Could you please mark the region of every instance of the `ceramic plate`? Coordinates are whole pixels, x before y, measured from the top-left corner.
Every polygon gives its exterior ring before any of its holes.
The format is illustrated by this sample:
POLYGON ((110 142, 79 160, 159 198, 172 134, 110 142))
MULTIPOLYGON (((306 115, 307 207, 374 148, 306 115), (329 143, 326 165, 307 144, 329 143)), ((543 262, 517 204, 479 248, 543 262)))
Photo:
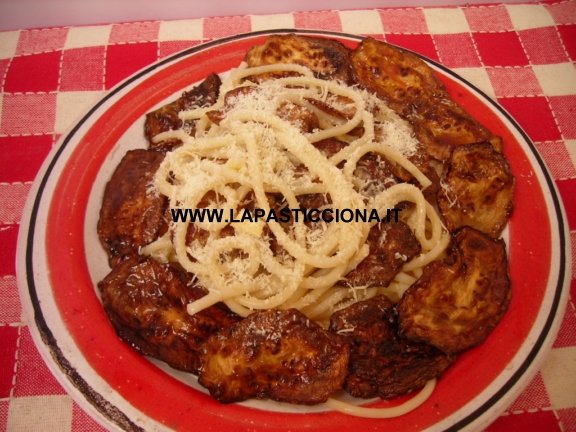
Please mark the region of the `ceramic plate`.
MULTIPOLYGON (((97 238, 96 227, 105 184, 127 150, 147 146, 143 134, 144 114, 178 97, 213 71, 222 74, 237 66, 252 45, 261 44, 271 32, 259 32, 236 36, 200 45, 153 64, 115 87, 63 136, 43 166, 33 186, 22 219, 17 258, 18 280, 25 310, 34 340, 51 370, 76 401, 106 427, 133 430, 261 430, 280 431, 304 428, 315 431, 384 430, 432 430, 481 429, 496 418, 529 382, 555 338, 566 303, 570 276, 567 226, 556 188, 533 144, 507 112, 473 86, 439 64, 427 60, 456 101, 505 141, 505 153, 516 178, 515 207, 507 232, 513 295, 509 310, 495 330, 481 346, 464 353, 443 376, 431 397, 419 408, 403 417, 383 420, 357 418, 315 407, 309 408, 262 401, 222 406, 199 388, 193 376, 171 370, 160 362, 152 362, 118 339, 101 306, 95 284, 109 272, 106 256, 97 238)), ((304 34, 337 39, 353 49, 361 38, 336 33, 300 31, 304 34)), ((381 400, 372 406, 390 406, 381 400)))

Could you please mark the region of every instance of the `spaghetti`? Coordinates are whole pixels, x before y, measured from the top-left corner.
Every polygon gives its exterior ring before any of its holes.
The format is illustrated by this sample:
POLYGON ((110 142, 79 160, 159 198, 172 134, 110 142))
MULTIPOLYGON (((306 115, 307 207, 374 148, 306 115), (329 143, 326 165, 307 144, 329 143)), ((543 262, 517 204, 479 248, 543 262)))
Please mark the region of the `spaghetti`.
POLYGON ((406 158, 413 155, 418 145, 409 126, 378 99, 367 92, 335 82, 316 79, 308 68, 282 64, 249 68, 244 63, 223 82, 219 99, 213 107, 180 112, 181 120, 196 120, 194 137, 182 130, 163 132, 154 138, 155 142, 178 138, 184 144, 167 155, 155 177, 155 186, 160 193, 170 198, 170 208, 197 208, 205 205, 205 196, 217 197, 208 204, 208 209, 224 210, 224 214, 239 214, 247 200, 267 214, 271 211, 268 194, 280 194, 290 208, 299 208, 297 196, 308 194, 329 194, 333 208, 375 211, 381 216, 402 202, 410 202, 413 208, 405 220, 422 246, 422 254, 409 261, 388 287, 335 287, 336 283, 357 266, 368 254, 367 236, 376 221, 325 222, 308 226, 302 220, 294 222, 288 229, 275 220, 234 224, 234 236, 224 236, 223 231, 231 222, 173 222, 165 236, 143 248, 141 252, 162 261, 175 260, 195 276, 209 294, 187 306, 190 315, 221 301, 239 315, 246 316, 255 310, 275 308, 297 308, 310 318, 325 325, 333 312, 354 303, 383 293, 396 299, 421 275, 422 267, 440 256, 450 240, 435 210, 426 200, 418 187, 405 183, 397 184, 376 193, 369 193, 354 175, 357 162, 367 153, 380 154, 404 168, 418 181, 422 190, 430 185, 430 180, 406 158), (321 128, 305 134, 297 126, 277 114, 287 103, 289 109, 305 109, 315 112, 321 128), (329 137, 345 141, 349 144, 330 158, 325 157, 313 144, 329 137), (209 233, 206 243, 195 240, 186 242, 190 223, 209 233), (266 81, 256 84, 248 79, 269 72, 300 74, 266 81), (317 108, 318 104, 327 104, 348 114, 344 119, 317 108), (216 125, 207 114, 217 109, 226 110, 226 116, 216 125), (284 253, 273 252, 270 246, 272 236, 284 253), (231 97, 227 93, 240 87, 252 87, 231 97), (351 132, 360 127, 364 131, 359 138, 351 132))

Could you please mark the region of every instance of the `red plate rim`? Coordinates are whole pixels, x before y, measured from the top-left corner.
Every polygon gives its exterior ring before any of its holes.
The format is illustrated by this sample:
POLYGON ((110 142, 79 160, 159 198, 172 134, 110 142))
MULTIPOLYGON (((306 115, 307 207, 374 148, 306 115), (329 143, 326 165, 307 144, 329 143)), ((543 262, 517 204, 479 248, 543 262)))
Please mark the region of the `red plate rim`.
MULTIPOLYGON (((169 376, 118 340, 101 307, 86 262, 84 235, 87 204, 95 178, 122 134, 155 105, 176 91, 202 79, 212 70, 219 73, 236 66, 247 48, 274 33, 299 32, 294 30, 260 32, 234 36, 195 47, 154 64, 117 86, 77 123, 61 140, 60 146, 35 182, 38 191, 27 206, 30 220, 26 237, 19 240, 20 273, 27 284, 27 296, 34 310, 36 329, 64 377, 79 390, 80 397, 88 401, 113 423, 124 429, 138 427, 138 419, 128 417, 121 406, 114 406, 71 367, 66 355, 58 347, 58 338, 45 320, 34 275, 38 265, 34 261, 35 231, 45 230, 45 249, 51 290, 63 322, 85 360, 108 385, 132 406, 160 424, 187 430, 226 428, 232 430, 251 428, 282 430, 306 427, 316 430, 343 430, 384 426, 400 430, 416 430, 432 426, 443 420, 452 419, 450 427, 460 429, 487 415, 535 365, 538 356, 557 330, 558 314, 563 310, 564 282, 569 275, 562 206, 550 176, 530 139, 503 109, 468 83, 444 67, 426 59, 440 72, 439 76, 455 100, 494 132, 504 138, 505 150, 516 179, 515 210, 510 221, 509 261, 514 294, 509 310, 498 327, 482 345, 462 355, 455 365, 444 374, 431 398, 422 406, 406 416, 384 420, 362 419, 331 412, 322 413, 290 414, 258 410, 237 405, 223 405, 169 376), (514 372, 490 391, 490 397, 463 416, 456 415, 494 385, 525 345, 530 333, 537 324, 541 330, 536 340, 531 341, 521 365, 514 365, 514 372), (38 225, 37 218, 44 193, 48 200, 46 226, 38 225), (56 173, 54 167, 65 150, 71 151, 61 173, 56 173), (550 274, 553 258, 560 257, 559 274, 550 274), (113 96, 120 96, 101 113, 97 110, 113 96), (530 287, 530 296, 522 295, 521 289, 530 287), (535 171, 540 170, 544 183, 536 177, 535 171), (544 304, 546 294, 552 300, 544 304)), ((350 47, 356 44, 360 37, 331 32, 299 31, 314 36, 337 38, 350 47)))

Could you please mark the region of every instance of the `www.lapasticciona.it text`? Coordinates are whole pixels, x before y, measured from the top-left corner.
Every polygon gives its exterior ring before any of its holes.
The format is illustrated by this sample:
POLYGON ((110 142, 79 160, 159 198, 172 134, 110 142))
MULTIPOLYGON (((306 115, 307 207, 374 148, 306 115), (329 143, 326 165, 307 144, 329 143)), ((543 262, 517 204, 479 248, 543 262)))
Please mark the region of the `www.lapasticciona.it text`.
POLYGON ((369 211, 366 209, 321 209, 295 209, 283 208, 277 212, 273 209, 267 212, 263 209, 256 208, 252 211, 245 209, 236 214, 234 210, 230 208, 228 218, 226 218, 224 209, 198 208, 193 209, 187 208, 186 209, 178 208, 176 209, 170 209, 173 222, 189 222, 193 223, 198 222, 219 222, 232 223, 255 222, 263 221, 268 223, 272 221, 286 223, 293 219, 296 223, 303 219, 303 222, 342 222, 349 223, 353 221, 361 222, 398 222, 400 209, 387 209, 385 214, 381 216, 375 209, 369 211))

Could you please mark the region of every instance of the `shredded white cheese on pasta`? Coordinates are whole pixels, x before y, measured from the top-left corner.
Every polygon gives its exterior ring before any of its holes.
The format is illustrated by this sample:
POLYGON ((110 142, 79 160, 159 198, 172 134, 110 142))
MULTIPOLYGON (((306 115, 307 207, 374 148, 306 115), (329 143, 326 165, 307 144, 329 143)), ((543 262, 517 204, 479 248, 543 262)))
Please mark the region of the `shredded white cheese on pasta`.
MULTIPOLYGON (((267 214, 272 210, 266 194, 282 194, 288 208, 299 208, 297 197, 306 194, 330 194, 332 209, 375 210, 380 216, 403 200, 416 204, 407 222, 424 248, 422 255, 407 263, 403 272, 414 272, 441 254, 448 242, 448 237, 436 213, 416 186, 404 183, 365 192, 371 187, 354 178, 355 165, 366 153, 373 152, 397 163, 411 173, 425 189, 431 182, 407 158, 415 154, 419 145, 410 127, 379 100, 368 92, 334 82, 316 79, 308 69, 294 65, 273 65, 249 69, 243 65, 223 83, 219 99, 213 107, 180 112, 180 119, 197 119, 195 135, 191 136, 184 130, 166 132, 154 137, 155 142, 175 138, 183 142, 182 146, 168 153, 155 177, 155 185, 160 193, 168 197, 172 209, 197 209, 208 194, 218 198, 206 208, 239 218, 247 199, 267 214), (320 128, 307 134, 278 115, 278 109, 286 103, 313 111, 319 118, 320 128), (312 144, 330 137, 344 137, 350 144, 328 159, 312 144), (242 78, 272 71, 294 71, 303 75, 261 82, 258 86, 242 78), (348 115, 347 119, 337 118, 314 107, 309 99, 321 101, 348 115), (224 108, 226 116, 218 124, 212 123, 205 113, 224 108), (226 93, 239 86, 255 87, 249 91, 241 91, 225 99, 226 93), (360 138, 348 134, 356 127, 362 127, 364 132, 360 138), (344 169, 336 167, 343 162, 344 169)), ((296 307, 312 319, 322 322, 336 310, 353 302, 372 297, 382 292, 385 287, 360 289, 333 286, 368 255, 367 235, 374 222, 362 221, 319 223, 312 227, 296 221, 287 232, 279 221, 233 223, 234 236, 221 235, 231 220, 197 222, 194 229, 207 231, 209 235, 205 244, 197 240, 188 245, 186 238, 190 222, 172 222, 169 234, 142 249, 142 253, 166 260, 176 260, 209 291, 206 296, 188 305, 188 311, 192 314, 222 300, 235 312, 243 316, 259 309, 296 307), (284 252, 274 254, 270 248, 271 234, 284 252)), ((398 293, 407 288, 407 276, 396 278, 387 291, 398 293)))

